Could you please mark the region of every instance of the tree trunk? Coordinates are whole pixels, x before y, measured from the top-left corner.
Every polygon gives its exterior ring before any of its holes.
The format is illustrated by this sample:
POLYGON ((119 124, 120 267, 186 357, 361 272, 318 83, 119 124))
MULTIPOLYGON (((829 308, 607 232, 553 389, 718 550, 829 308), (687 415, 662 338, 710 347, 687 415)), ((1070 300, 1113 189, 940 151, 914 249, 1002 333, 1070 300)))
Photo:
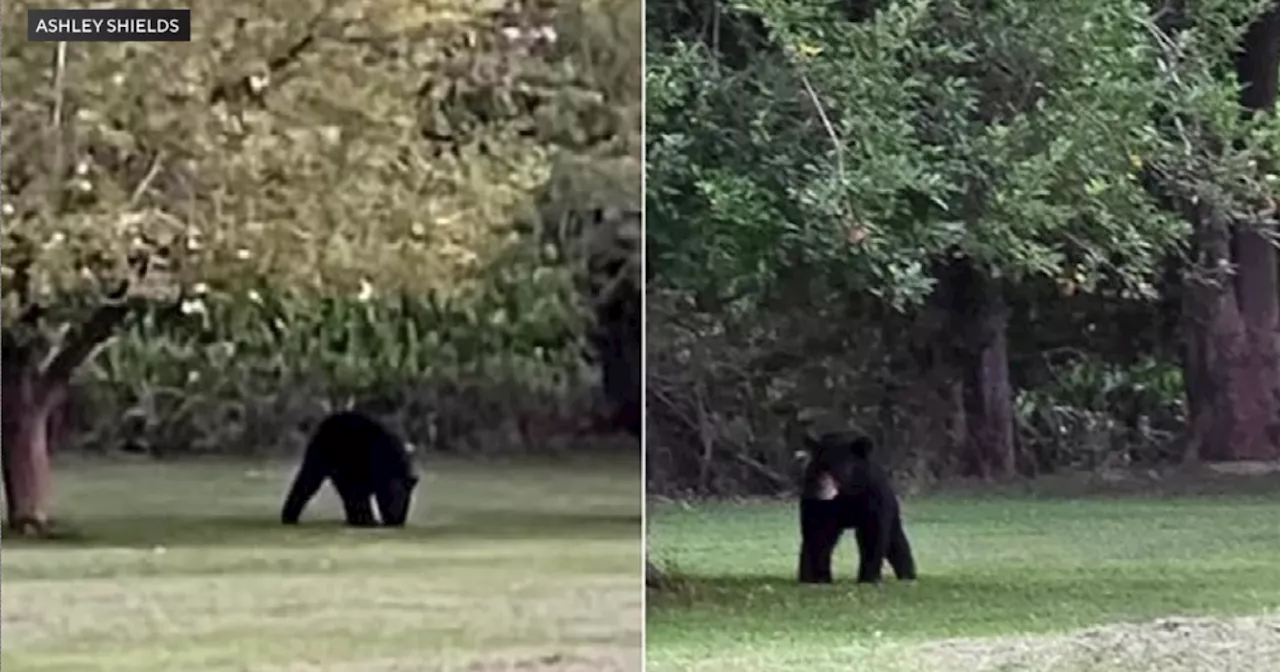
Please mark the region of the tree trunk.
POLYGON ((0 440, 6 496, 6 515, 8 528, 22 534, 33 533, 42 534, 48 529, 52 495, 52 479, 49 452, 48 434, 50 411, 58 396, 43 388, 30 368, 20 365, 15 372, 5 371, 6 381, 0 396, 3 430, 0 440))
MULTIPOLYGON (((1204 278, 1189 278, 1184 299, 1185 339, 1185 370, 1190 420, 1187 458, 1213 460, 1259 460, 1280 458, 1280 342, 1280 284, 1276 250, 1252 221, 1237 226, 1223 222, 1209 207, 1195 206, 1186 209, 1194 228, 1194 244, 1204 278), (1223 270, 1235 267, 1234 277, 1223 270)), ((1280 75, 1280 6, 1276 6, 1250 28, 1236 61, 1238 78, 1243 86, 1240 103, 1247 113, 1274 112, 1280 75)))
POLYGON ((1217 216, 1207 207, 1193 207, 1189 215, 1195 227, 1195 246, 1200 255, 1200 273, 1187 279, 1184 296, 1185 336, 1184 367, 1191 424, 1187 458, 1208 460, 1259 459, 1269 452, 1267 429, 1272 417, 1269 396, 1265 391, 1270 384, 1257 370, 1259 362, 1251 343, 1235 288, 1241 279, 1229 276, 1232 232, 1230 225, 1213 219, 1217 216))
POLYGON ((943 277, 940 289, 949 316, 948 328, 938 336, 951 342, 956 369, 961 375, 964 435, 957 462, 962 475, 991 479, 1012 477, 1016 470, 1012 388, 1009 377, 1007 332, 1008 310, 999 282, 988 278, 968 260, 954 261, 943 277))
POLYGON ((108 296, 108 302, 98 307, 85 322, 67 331, 62 344, 43 367, 38 364, 47 348, 36 346, 40 338, 19 338, 20 329, 4 332, 0 355, 0 463, 3 468, 8 528, 22 534, 46 535, 49 531, 52 490, 49 436, 51 413, 65 401, 73 372, 107 340, 129 311, 123 299, 127 285, 108 296))
MULTIPOLYGON (((1257 227, 1243 227, 1234 232, 1238 265, 1237 286, 1246 337, 1251 349, 1253 364, 1250 370, 1250 383, 1261 401, 1259 413, 1264 414, 1265 426, 1259 428, 1261 435, 1254 451, 1244 457, 1254 459, 1280 459, 1280 271, 1276 249, 1266 235, 1257 227)), ((1241 102, 1246 111, 1275 114, 1280 83, 1280 3, 1274 5, 1247 33, 1238 60, 1238 77, 1243 86, 1241 102)), ((1269 209, 1274 214, 1280 200, 1273 199, 1269 209)))
POLYGON ((596 325, 592 339, 599 359, 603 391, 611 409, 611 421, 615 428, 624 430, 639 438, 642 426, 642 301, 639 274, 640 215, 638 211, 616 213, 596 212, 597 238, 589 260, 590 278, 590 300, 594 308, 596 325))

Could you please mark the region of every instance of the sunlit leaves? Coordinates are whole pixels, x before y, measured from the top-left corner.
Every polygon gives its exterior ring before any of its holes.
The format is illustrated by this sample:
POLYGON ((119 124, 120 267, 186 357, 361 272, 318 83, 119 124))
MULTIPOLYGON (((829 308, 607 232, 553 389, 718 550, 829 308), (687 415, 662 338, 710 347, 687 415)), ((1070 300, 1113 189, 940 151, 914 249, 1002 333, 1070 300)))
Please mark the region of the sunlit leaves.
POLYGON ((163 280, 176 287, 201 282, 236 293, 235 287, 259 278, 314 291, 358 294, 365 282, 384 292, 426 287, 444 293, 464 288, 484 263, 507 246, 507 225, 548 173, 548 148, 536 141, 505 137, 482 151, 474 144, 460 147, 458 157, 440 157, 417 136, 417 89, 444 52, 439 46, 460 31, 486 30, 477 20, 484 7, 441 8, 429 21, 421 8, 390 0, 365 9, 357 23, 342 4, 317 1, 270 6, 224 3, 195 14, 192 44, 70 44, 62 92, 53 88, 52 45, 25 42, 25 3, 4 3, 5 53, 3 62, 6 93, 16 104, 6 105, 4 133, 7 216, 5 234, 65 242, 38 246, 42 292, 81 292, 87 275, 105 271, 98 259, 124 259, 140 237, 174 256, 173 272, 163 280), (251 79, 258 98, 216 95, 220 88, 251 79), (314 30, 312 42, 276 73, 264 69, 306 38, 314 30), (51 126, 54 101, 62 100, 63 119, 51 126), (122 229, 120 220, 141 222, 122 229))
POLYGON ((3 3, 4 150, 3 313, 7 328, 24 301, 39 300, 72 322, 130 270, 129 259, 140 251, 150 260, 149 273, 132 294, 151 300, 102 365, 114 382, 184 386, 189 371, 205 371, 204 385, 278 384, 281 375, 320 376, 342 386, 434 375, 538 369, 524 384, 582 374, 583 303, 569 259, 529 253, 543 246, 513 226, 536 209, 555 166, 573 162, 598 180, 579 179, 578 192, 547 195, 562 210, 606 204, 639 207, 640 3, 629 0, 539 4, 541 15, 513 17, 554 38, 532 47, 515 44, 493 14, 503 2, 305 1, 280 4, 236 1, 196 11, 191 44, 70 44, 61 93, 53 86, 52 45, 25 42, 25 2, 3 3), (425 138, 433 100, 425 100, 424 84, 442 84, 441 102, 466 117, 466 133, 441 141, 425 138), (19 297, 13 279, 25 258, 33 293, 19 297), (61 123, 50 122, 59 100, 61 123))

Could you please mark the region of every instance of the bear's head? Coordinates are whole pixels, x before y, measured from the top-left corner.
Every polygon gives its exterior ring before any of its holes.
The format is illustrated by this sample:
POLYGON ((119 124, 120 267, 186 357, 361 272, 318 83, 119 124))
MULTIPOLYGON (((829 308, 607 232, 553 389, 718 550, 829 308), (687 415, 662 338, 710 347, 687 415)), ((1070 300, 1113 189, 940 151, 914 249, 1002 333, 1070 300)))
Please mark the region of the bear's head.
POLYGON ((840 495, 841 491, 860 481, 858 474, 865 471, 873 446, 870 438, 859 432, 837 431, 817 435, 807 434, 804 439, 805 447, 798 455, 805 463, 801 497, 807 499, 830 500, 840 495))
POLYGON ((375 494, 379 513, 384 525, 397 527, 405 525, 409 512, 413 493, 419 481, 417 473, 411 473, 402 478, 393 479, 377 490, 375 494))

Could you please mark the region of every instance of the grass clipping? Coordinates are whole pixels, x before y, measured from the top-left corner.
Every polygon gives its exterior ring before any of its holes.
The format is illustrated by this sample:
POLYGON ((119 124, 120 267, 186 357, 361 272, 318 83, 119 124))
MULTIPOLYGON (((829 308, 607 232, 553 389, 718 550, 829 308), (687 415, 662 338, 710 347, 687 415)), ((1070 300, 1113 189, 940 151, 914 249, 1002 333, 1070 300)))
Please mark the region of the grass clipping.
POLYGON ((1061 635, 948 640, 926 645, 917 650, 922 670, 966 670, 970 672, 1033 670, 1048 672, 1080 672, 1100 670, 1123 672, 1269 672, 1280 669, 1280 614, 1266 617, 1222 619, 1198 618, 1166 618, 1147 623, 1102 626, 1061 635))

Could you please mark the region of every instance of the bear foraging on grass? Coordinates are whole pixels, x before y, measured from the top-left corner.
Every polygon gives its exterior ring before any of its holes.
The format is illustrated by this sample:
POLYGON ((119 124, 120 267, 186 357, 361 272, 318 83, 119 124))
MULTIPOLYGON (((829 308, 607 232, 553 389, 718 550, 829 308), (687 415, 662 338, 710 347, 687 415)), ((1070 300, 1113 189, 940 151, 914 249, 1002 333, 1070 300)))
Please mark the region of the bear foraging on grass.
POLYGON ((869 438, 850 432, 833 432, 817 437, 807 436, 805 440, 808 462, 805 469, 800 502, 800 518, 802 542, 799 565, 799 581, 803 583, 828 583, 832 581, 832 555, 844 529, 854 528, 859 550, 858 583, 880 582, 883 565, 887 559, 899 580, 914 580, 916 576, 915 562, 901 519, 899 502, 887 472, 869 458, 873 446, 869 438))
POLYGON ((347 525, 366 527, 379 525, 370 501, 376 499, 381 525, 399 527, 405 524, 414 490, 419 480, 405 443, 375 420, 356 411, 343 411, 327 416, 315 431, 304 452, 302 463, 285 500, 282 512, 282 523, 297 524, 306 505, 327 479, 332 481, 343 502, 347 525))

